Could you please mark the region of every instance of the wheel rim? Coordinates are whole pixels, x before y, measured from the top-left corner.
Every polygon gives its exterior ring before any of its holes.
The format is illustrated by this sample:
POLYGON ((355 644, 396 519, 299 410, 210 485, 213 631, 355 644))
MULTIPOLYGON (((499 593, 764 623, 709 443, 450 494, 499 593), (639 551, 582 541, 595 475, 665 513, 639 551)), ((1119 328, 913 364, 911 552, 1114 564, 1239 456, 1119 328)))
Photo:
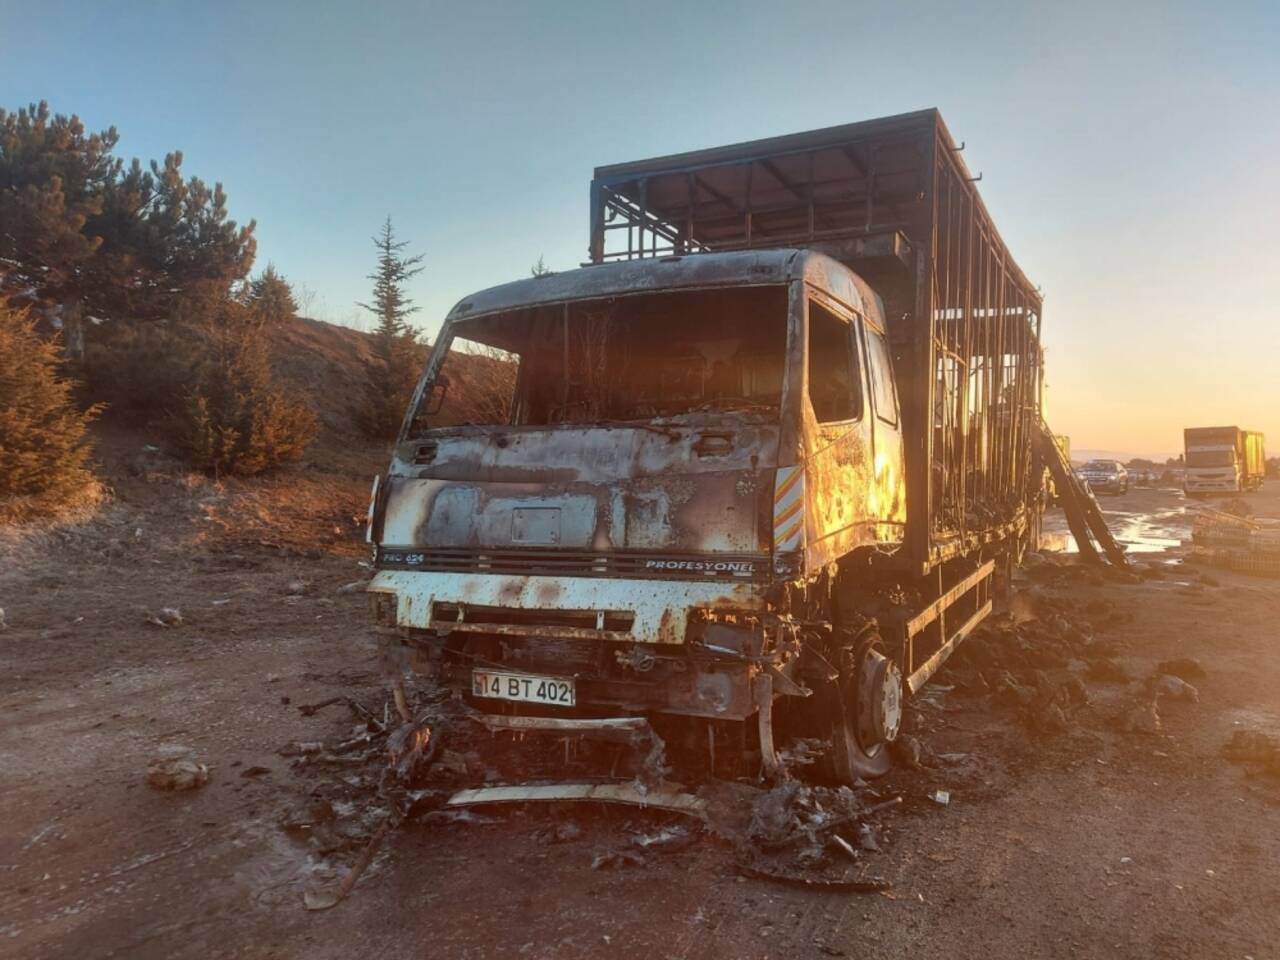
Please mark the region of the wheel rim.
POLYGON ((837 673, 816 684, 815 695, 807 705, 814 724, 811 730, 830 740, 830 747, 821 764, 821 773, 838 783, 854 786, 861 781, 886 774, 891 766, 889 746, 901 723, 903 696, 900 670, 885 653, 881 638, 874 628, 858 636, 830 637, 837 649, 827 648, 826 661, 837 673))
POLYGON ((900 730, 902 717, 902 678, 896 663, 874 647, 869 647, 862 652, 854 679, 854 702, 856 706, 856 734, 860 747, 870 756, 883 749, 896 738, 900 730))

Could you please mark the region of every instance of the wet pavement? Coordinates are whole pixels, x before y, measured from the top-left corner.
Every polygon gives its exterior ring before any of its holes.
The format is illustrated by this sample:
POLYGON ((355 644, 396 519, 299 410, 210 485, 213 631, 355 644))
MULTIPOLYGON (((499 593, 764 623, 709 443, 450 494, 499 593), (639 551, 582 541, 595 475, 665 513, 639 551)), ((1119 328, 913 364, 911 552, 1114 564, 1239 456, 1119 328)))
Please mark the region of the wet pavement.
MULTIPOLYGON (((1152 504, 1152 509, 1144 509, 1156 490, 1152 488, 1133 488, 1129 493, 1112 497, 1099 497, 1099 504, 1109 526, 1116 538, 1129 554, 1159 554, 1181 550, 1184 541, 1190 538, 1193 515, 1180 491, 1176 494, 1179 503, 1171 508, 1168 504, 1168 491, 1163 491, 1158 505, 1152 504)), ((1065 516, 1061 509, 1054 508, 1045 513, 1042 545, 1044 549, 1069 553, 1078 553, 1077 544, 1068 529, 1065 516)))

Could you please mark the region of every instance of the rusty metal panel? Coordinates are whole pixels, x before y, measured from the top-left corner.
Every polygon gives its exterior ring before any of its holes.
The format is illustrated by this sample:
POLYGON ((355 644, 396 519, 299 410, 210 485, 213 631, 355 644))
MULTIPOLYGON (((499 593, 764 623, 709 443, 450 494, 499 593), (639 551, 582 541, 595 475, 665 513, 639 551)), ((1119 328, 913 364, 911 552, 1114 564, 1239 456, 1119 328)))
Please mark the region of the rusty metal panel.
MULTIPOLYGON (((395 595, 398 625, 424 630, 433 629, 433 604, 442 603, 533 611, 628 611, 635 617, 624 638, 638 643, 683 644, 690 617, 701 610, 744 613, 766 609, 766 587, 758 584, 727 581, 600 579, 582 577, 520 576, 381 570, 374 576, 368 591, 395 595)), ((603 639, 616 639, 603 631, 591 632, 603 639)), ((563 634, 572 628, 551 628, 550 632, 563 634)))
POLYGON ((446 319, 446 323, 463 321, 500 312, 548 304, 680 290, 709 289, 719 287, 765 286, 784 284, 793 277, 793 263, 798 251, 787 249, 730 252, 714 259, 677 257, 662 259, 648 259, 568 271, 503 284, 469 295, 454 306, 446 319))
POLYGON ((672 785, 644 787, 634 782, 620 783, 570 783, 497 786, 462 790, 450 797, 445 806, 456 807, 494 803, 518 803, 556 801, 582 801, 618 803, 700 816, 705 808, 705 801, 672 785))

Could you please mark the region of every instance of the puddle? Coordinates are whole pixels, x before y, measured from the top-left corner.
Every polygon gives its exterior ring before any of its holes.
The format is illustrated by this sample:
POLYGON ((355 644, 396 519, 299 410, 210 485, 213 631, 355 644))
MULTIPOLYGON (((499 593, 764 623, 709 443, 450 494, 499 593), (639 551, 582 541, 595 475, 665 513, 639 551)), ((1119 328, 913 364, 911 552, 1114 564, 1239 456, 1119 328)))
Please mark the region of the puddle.
POLYGON ((1131 553, 1156 553, 1180 547, 1182 543, 1181 533, 1189 534, 1189 524, 1184 511, 1180 508, 1172 511, 1162 511, 1151 515, 1118 511, 1103 511, 1104 515, 1116 538, 1131 553))
MULTIPOLYGON (((1184 538, 1190 536, 1190 519, 1183 507, 1158 511, 1150 514, 1125 511, 1102 511, 1114 536, 1128 554, 1159 554, 1182 547, 1184 538)), ((1041 538, 1042 549, 1066 553, 1078 553, 1076 541, 1067 528, 1065 517, 1058 509, 1046 512, 1045 525, 1041 538)))
POLYGON ((1073 553, 1078 552, 1078 547, 1074 537, 1069 532, 1044 530, 1040 538, 1040 546, 1042 550, 1052 552, 1073 553))
POLYGON ((232 881, 247 893, 252 903, 266 908, 301 903, 302 891, 306 888, 332 882, 339 876, 334 867, 313 855, 304 844, 291 839, 279 827, 259 821, 254 821, 246 825, 234 845, 253 847, 257 852, 249 861, 237 867, 232 874, 232 881))

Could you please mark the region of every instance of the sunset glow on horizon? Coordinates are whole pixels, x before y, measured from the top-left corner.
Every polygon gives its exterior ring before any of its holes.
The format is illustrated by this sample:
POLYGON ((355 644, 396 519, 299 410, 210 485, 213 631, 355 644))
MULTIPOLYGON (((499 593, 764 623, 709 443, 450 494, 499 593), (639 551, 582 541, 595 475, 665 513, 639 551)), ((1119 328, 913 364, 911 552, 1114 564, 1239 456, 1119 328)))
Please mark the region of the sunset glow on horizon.
POLYGON ((182 148, 190 173, 226 184, 233 218, 258 220, 258 269, 272 262, 300 288, 304 309, 316 318, 358 326, 373 253, 368 239, 388 213, 427 269, 409 285, 421 309, 415 320, 432 334, 454 302, 479 289, 525 276, 539 256, 555 271, 577 267, 587 256, 587 185, 594 166, 937 106, 958 141, 995 221, 1025 273, 1044 290, 1048 421, 1077 448, 1166 457, 1180 452, 1182 427, 1222 423, 1263 430, 1280 453, 1280 324, 1270 283, 1280 256, 1277 234, 1280 66, 1280 6, 1232 4, 1231 15, 1205 5, 993 4, 984 10, 822 3, 795 17, 761 5, 757 16, 657 3, 641 19, 606 6, 564 3, 498 8, 391 4, 379 15, 298 4, 218 4, 166 18, 144 9, 0 1, 0 81, 9 110, 46 98, 55 111, 79 114, 90 128, 119 127, 121 155, 151 159, 182 148), (939 64, 955 59, 955 37, 977 28, 987 53, 939 83, 939 64), (624 81, 617 68, 618 36, 628 49, 651 51, 641 79, 624 81), (104 64, 82 50, 114 40, 146 54, 104 64))

